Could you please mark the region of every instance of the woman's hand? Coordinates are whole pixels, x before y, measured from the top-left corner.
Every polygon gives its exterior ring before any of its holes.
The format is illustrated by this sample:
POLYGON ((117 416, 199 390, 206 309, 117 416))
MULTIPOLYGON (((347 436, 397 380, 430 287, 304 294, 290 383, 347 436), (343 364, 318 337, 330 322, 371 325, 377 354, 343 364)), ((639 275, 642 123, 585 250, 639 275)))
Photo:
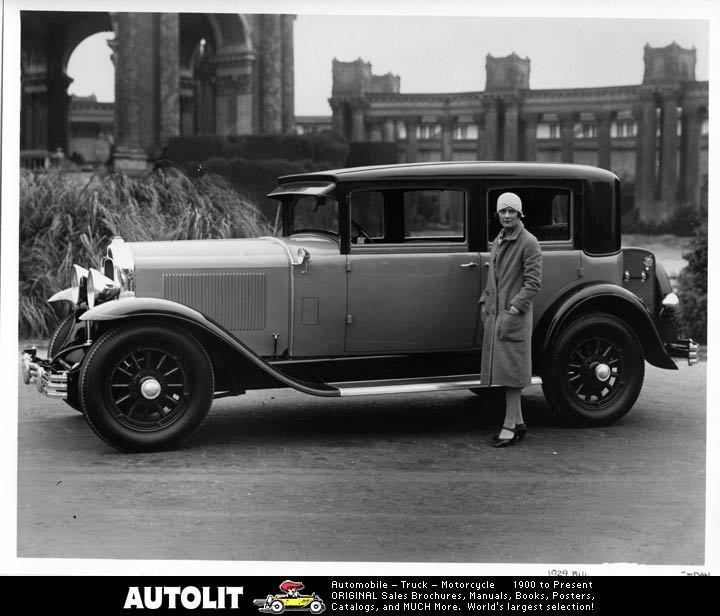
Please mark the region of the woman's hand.
POLYGON ((520 311, 513 305, 511 305, 508 311, 513 314, 520 314, 520 311))

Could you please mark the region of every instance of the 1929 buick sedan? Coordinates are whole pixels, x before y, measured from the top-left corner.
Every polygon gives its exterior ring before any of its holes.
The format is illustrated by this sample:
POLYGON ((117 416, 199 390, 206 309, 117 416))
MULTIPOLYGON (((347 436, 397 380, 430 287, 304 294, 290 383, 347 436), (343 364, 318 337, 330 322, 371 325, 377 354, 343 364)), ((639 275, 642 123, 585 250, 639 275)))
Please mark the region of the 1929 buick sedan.
POLYGON ((642 389, 645 361, 662 368, 677 369, 671 355, 697 362, 697 343, 678 339, 676 323, 677 300, 664 269, 647 249, 621 248, 619 180, 613 173, 593 167, 563 164, 464 162, 409 164, 345 169, 282 177, 270 196, 280 203, 281 236, 245 239, 131 243, 114 237, 98 270, 74 266, 73 286, 50 299, 71 301, 75 309, 53 334, 46 359, 30 348, 23 355, 24 382, 36 381, 38 391, 64 399, 83 414, 97 435, 120 450, 145 451, 174 447, 194 432, 208 413, 213 399, 260 388, 291 387, 307 394, 330 397, 464 389, 481 392, 480 367, 483 330, 478 303, 488 271, 489 246, 501 228, 495 215, 498 195, 509 190, 519 195, 524 205, 526 226, 539 240, 544 257, 542 289, 534 301, 533 370, 551 408, 565 421, 581 427, 612 424, 630 410, 642 389))

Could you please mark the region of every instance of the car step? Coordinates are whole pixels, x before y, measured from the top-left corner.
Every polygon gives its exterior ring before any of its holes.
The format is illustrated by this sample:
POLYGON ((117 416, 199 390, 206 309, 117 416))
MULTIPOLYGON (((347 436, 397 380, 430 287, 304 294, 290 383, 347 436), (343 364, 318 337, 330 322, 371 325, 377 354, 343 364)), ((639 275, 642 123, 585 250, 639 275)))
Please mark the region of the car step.
MULTIPOLYGON (((374 395, 381 394, 436 392, 442 391, 477 388, 482 386, 479 375, 474 374, 451 376, 382 380, 343 382, 328 383, 339 391, 341 397, 374 395)), ((532 377, 532 385, 542 384, 541 377, 532 377)))

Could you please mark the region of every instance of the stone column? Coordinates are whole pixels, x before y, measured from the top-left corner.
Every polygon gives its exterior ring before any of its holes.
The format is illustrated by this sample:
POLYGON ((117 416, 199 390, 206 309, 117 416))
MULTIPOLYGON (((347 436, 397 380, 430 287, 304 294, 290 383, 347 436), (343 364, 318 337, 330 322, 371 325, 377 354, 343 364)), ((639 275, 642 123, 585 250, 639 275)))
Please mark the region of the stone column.
POLYGON ((677 200, 678 178, 678 149, 679 142, 677 133, 678 117, 678 98, 675 92, 663 92, 662 109, 661 152, 660 166, 661 190, 660 196, 665 211, 661 213, 661 217, 666 217, 674 206, 677 200))
POLYGON ((351 104, 352 114, 352 135, 351 140, 354 142, 361 142, 366 140, 365 127, 365 111, 366 105, 361 101, 356 101, 351 104))
POLYGON ((560 114, 561 130, 561 162, 572 163, 574 159, 574 128, 577 117, 576 113, 565 113, 560 114))
POLYGON ((294 101, 294 27, 295 15, 281 15, 282 25, 282 125, 283 132, 287 133, 293 130, 295 120, 294 101))
POLYGON ((506 161, 515 161, 519 159, 519 118, 518 101, 513 98, 505 100, 504 144, 503 159, 506 161))
POLYGON ((473 119, 477 126, 478 134, 476 145, 476 160, 486 160, 486 143, 485 120, 485 114, 479 113, 474 115, 473 119))
POLYGON ((196 133, 195 126, 195 97, 192 74, 191 70, 186 69, 181 75, 180 84, 180 135, 193 135, 196 133))
POLYGON ((142 107, 149 102, 144 95, 149 85, 147 71, 148 65, 154 64, 147 59, 154 57, 154 47, 152 43, 152 14, 126 13, 117 13, 116 52, 116 89, 115 106, 116 112, 114 167, 118 170, 129 174, 142 173, 147 169, 147 153, 141 140, 141 135, 146 135, 147 128, 143 119, 142 107), (143 49, 146 53, 138 54, 137 49, 143 49))
POLYGON ((419 118, 413 116, 405 118, 407 140, 406 153, 406 162, 410 163, 417 162, 418 147, 417 130, 419 123, 419 118))
POLYGON ((345 124, 345 111, 346 107, 345 103, 335 98, 328 99, 332 112, 332 128, 335 133, 345 138, 348 137, 350 130, 345 124))
POLYGON ((216 106, 215 110, 216 126, 216 135, 239 135, 252 133, 252 97, 251 90, 252 82, 250 73, 242 73, 231 75, 218 75, 216 82, 216 106))
POLYGON ((453 157, 453 136, 456 120, 455 116, 444 116, 441 120, 441 161, 451 161, 453 157))
POLYGON ((614 117, 614 113, 609 111, 602 111, 595 114, 597 124, 598 136, 598 166, 611 171, 611 124, 614 117))
POLYGON ((523 133, 524 137, 523 142, 523 154, 522 159, 526 161, 537 161, 537 134, 538 114, 525 114, 524 119, 524 129, 523 133))
POLYGON ((485 106, 485 160, 499 160, 498 149, 498 119, 497 100, 491 99, 486 101, 485 106))
POLYGON ((380 119, 376 118, 367 118, 366 122, 368 127, 369 137, 368 141, 374 142, 378 142, 382 141, 382 123, 380 119))
POLYGON ((653 92, 644 92, 641 96, 641 102, 632 109, 638 126, 636 153, 635 203, 641 219, 646 220, 652 219, 656 177, 656 133, 657 129, 656 116, 656 106, 653 92))
POLYGON ((50 145, 48 141, 48 96, 46 78, 46 73, 43 71, 22 77, 22 84, 23 104, 21 108, 23 116, 22 135, 21 149, 49 149, 50 145))
POLYGON ((266 14, 262 16, 261 34, 262 38, 262 90, 259 94, 262 98, 262 112, 261 133, 282 133, 282 119, 283 115, 282 102, 282 40, 281 15, 271 14, 266 14))
POLYGON ((683 105, 682 118, 682 129, 680 171, 680 199, 684 202, 699 206, 700 202, 700 180, 699 165, 702 122, 703 118, 698 105, 683 105))
POLYGON ((387 117, 383 124, 383 141, 388 142, 395 142, 396 140, 395 122, 393 118, 387 117))
MULTIPOLYGON (((254 56, 246 52, 238 53, 231 50, 221 49, 213 60, 215 79, 215 133, 221 135, 232 135, 249 134, 253 132, 252 76, 254 56)), ((281 126, 280 121, 282 116, 277 116, 276 132, 280 132, 281 126)))
POLYGON ((157 17, 158 21, 158 58, 159 62, 158 75, 159 100, 158 135, 159 145, 166 144, 169 138, 180 134, 180 98, 179 94, 180 82, 179 57, 179 13, 159 13, 157 17))

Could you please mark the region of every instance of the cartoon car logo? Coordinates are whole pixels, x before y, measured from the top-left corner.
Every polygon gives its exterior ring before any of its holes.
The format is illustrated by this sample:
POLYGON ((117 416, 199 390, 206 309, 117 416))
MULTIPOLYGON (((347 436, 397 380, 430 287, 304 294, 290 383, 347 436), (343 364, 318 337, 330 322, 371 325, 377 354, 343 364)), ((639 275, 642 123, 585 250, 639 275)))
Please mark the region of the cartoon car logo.
POLYGON ((304 589, 304 583, 288 580, 284 580, 279 586, 281 593, 274 595, 270 594, 264 599, 256 599, 252 602, 258 607, 258 611, 263 613, 282 614, 285 610, 292 611, 308 611, 314 614, 321 614, 326 608, 322 599, 315 593, 308 595, 300 594, 300 590, 304 589))

